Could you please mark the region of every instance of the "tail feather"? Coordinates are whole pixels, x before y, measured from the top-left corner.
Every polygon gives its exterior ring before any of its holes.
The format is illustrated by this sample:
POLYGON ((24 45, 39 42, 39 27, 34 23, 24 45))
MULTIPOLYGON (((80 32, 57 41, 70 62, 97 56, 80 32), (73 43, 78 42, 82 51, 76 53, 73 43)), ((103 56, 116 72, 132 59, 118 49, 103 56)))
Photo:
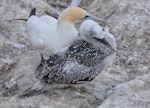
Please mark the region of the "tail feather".
POLYGON ((44 88, 40 81, 37 81, 33 86, 20 93, 19 93, 18 97, 21 98, 33 96, 38 95, 44 92, 44 88))
POLYGON ((29 17, 34 16, 32 15, 36 15, 36 8, 33 8, 31 12, 30 13, 29 17))
POLYGON ((19 18, 17 19, 13 19, 8 21, 13 21, 18 20, 27 21, 27 19, 19 18))
POLYGON ((39 89, 34 89, 30 88, 28 89, 22 93, 17 96, 20 98, 21 98, 33 96, 38 95, 42 93, 42 90, 41 89, 37 90, 39 89))
MULTIPOLYGON (((30 13, 29 18, 34 15, 36 15, 36 8, 33 8, 31 12, 30 13)), ((12 21, 19 20, 26 21, 29 19, 18 18, 16 19, 9 20, 12 21)))

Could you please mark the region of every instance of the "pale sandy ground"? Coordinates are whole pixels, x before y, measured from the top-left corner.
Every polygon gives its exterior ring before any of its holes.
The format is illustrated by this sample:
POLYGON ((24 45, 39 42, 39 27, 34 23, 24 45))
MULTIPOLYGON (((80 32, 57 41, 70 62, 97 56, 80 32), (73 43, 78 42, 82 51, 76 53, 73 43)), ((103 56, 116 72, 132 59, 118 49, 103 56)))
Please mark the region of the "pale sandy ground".
POLYGON ((12 0, 0 0, 0 108, 98 108, 150 108, 150 1, 148 0, 82 0, 80 7, 84 8, 90 13, 99 17, 106 18, 104 19, 108 21, 111 33, 115 35, 117 42, 117 55, 113 65, 109 68, 101 73, 92 83, 94 85, 90 85, 86 88, 91 92, 90 88, 93 88, 93 86, 99 86, 98 92, 94 91, 93 94, 85 93, 83 90, 80 95, 77 92, 70 89, 63 89, 55 91, 57 93, 49 94, 43 94, 27 98, 19 99, 17 96, 18 93, 30 84, 35 81, 34 76, 34 71, 40 61, 39 56, 35 49, 30 46, 27 35, 26 26, 26 22, 20 21, 10 21, 11 19, 18 18, 27 18, 32 8, 36 7, 38 11, 38 15, 44 14, 44 11, 48 11, 50 13, 58 13, 62 10, 64 6, 68 6, 69 0, 12 0), (51 1, 59 1, 63 6, 49 6, 51 1))

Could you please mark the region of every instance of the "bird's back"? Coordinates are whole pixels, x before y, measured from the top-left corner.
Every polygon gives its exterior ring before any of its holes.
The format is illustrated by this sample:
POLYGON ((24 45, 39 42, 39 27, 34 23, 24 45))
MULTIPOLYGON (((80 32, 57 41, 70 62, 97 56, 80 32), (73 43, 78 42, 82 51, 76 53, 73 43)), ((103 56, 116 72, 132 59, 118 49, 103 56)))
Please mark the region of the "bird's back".
POLYGON ((39 19, 50 25, 53 25, 54 28, 58 27, 57 26, 57 19, 47 15, 44 15, 39 18, 39 19))
POLYGON ((55 55, 50 56, 48 60, 42 62, 43 71, 41 71, 37 73, 37 77, 41 79, 46 83, 55 84, 55 83, 64 84, 70 84, 83 83, 89 81, 90 81, 96 77, 103 69, 103 61, 105 57, 110 55, 113 53, 110 49, 104 50, 104 46, 103 46, 99 48, 94 48, 93 45, 83 40, 78 40, 70 46, 66 52, 59 55, 55 54, 55 55))
POLYGON ((57 27, 57 20, 55 18, 45 15, 41 17, 40 18, 36 16, 32 16, 28 19, 27 24, 27 28, 28 32, 29 40, 32 46, 36 48, 43 54, 49 55, 51 52, 51 48, 49 45, 51 39, 52 41, 55 36, 57 27))

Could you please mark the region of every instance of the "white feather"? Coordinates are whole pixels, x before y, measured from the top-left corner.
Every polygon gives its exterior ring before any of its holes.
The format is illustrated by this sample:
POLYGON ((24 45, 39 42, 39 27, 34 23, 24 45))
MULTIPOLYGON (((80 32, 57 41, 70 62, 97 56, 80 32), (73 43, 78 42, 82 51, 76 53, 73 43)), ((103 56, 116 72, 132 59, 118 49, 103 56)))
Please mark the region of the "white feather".
POLYGON ((27 22, 27 28, 28 32, 29 40, 32 46, 38 49, 40 53, 44 55, 45 56, 49 56, 54 52, 64 47, 65 47, 70 44, 75 40, 77 39, 78 35, 78 33, 76 29, 73 24, 67 23, 69 24, 65 23, 61 25, 59 32, 57 29, 57 20, 55 18, 45 15, 41 17, 33 16, 30 17, 27 22), (66 28, 66 24, 67 26, 69 28, 66 28))

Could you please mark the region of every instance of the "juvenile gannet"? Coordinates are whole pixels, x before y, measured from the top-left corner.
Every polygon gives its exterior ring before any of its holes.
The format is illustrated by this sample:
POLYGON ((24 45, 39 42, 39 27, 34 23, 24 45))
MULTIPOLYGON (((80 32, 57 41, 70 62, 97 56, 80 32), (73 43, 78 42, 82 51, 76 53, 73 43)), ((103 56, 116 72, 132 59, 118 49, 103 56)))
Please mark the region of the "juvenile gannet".
POLYGON ((41 92, 45 90, 46 90, 47 87, 51 88, 55 87, 54 88, 66 86, 74 86, 84 84, 94 79, 105 67, 110 66, 114 58, 109 59, 111 58, 109 57, 115 54, 116 48, 116 43, 115 39, 113 35, 105 31, 102 31, 102 28, 95 22, 91 20, 87 20, 82 23, 80 29, 81 37, 82 39, 75 41, 66 51, 62 51, 56 54, 50 56, 48 60, 43 60, 41 61, 41 65, 37 68, 37 72, 36 73, 38 81, 30 88, 25 91, 20 95, 21 97, 33 95, 41 92), (49 86, 44 86, 47 85, 49 86))
POLYGON ((101 19, 96 17, 89 14, 84 10, 78 7, 68 7, 70 8, 66 8, 60 15, 58 19, 58 20, 52 17, 46 15, 39 17, 35 15, 35 9, 32 10, 29 18, 27 21, 27 30, 28 32, 29 40, 32 46, 38 49, 40 53, 44 55, 44 57, 47 56, 47 57, 56 52, 60 49, 69 45, 73 42, 78 38, 78 32, 75 27, 74 24, 79 21, 82 21, 86 19, 90 19, 98 21, 104 21, 101 19))

